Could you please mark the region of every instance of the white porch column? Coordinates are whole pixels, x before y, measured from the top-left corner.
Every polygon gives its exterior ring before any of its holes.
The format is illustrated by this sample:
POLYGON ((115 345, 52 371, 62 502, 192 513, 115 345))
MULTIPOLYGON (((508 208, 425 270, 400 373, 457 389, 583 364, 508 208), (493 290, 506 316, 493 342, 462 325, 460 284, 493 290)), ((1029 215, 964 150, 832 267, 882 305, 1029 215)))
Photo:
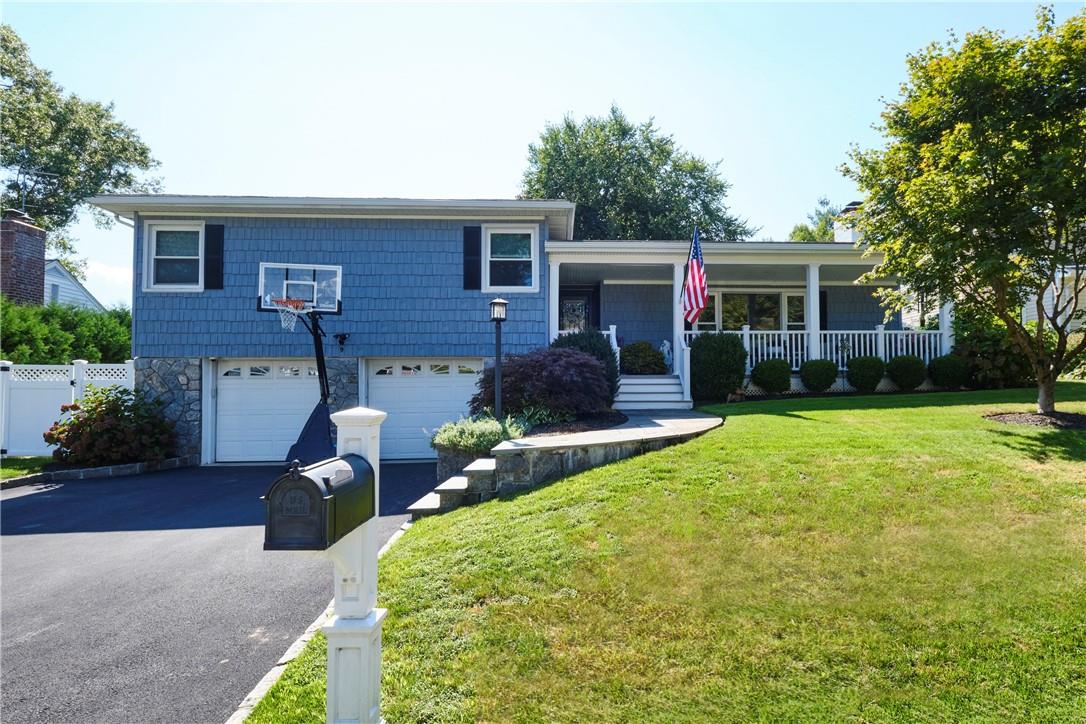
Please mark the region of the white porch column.
MULTIPOLYGON (((674 363, 679 357, 678 353, 682 345, 684 334, 684 321, 681 300, 680 302, 684 279, 684 263, 673 263, 673 293, 672 297, 673 313, 673 339, 672 344, 673 354, 673 367, 677 367, 674 363)), ((673 374, 681 374, 679 369, 673 369, 673 374)))
POLYGON ((560 312, 559 307, 559 279, 560 264, 556 262, 550 262, 548 266, 548 331, 549 341, 552 341, 558 337, 560 312))
POLYGON ((939 314, 939 319, 940 341, 941 347, 940 354, 945 355, 950 353, 953 346, 954 341, 952 325, 953 319, 953 301, 948 301, 940 307, 939 314))
POLYGON ((808 338, 808 359, 819 359, 821 355, 819 327, 821 315, 820 310, 820 263, 808 263, 806 270, 806 293, 805 316, 805 327, 808 338))

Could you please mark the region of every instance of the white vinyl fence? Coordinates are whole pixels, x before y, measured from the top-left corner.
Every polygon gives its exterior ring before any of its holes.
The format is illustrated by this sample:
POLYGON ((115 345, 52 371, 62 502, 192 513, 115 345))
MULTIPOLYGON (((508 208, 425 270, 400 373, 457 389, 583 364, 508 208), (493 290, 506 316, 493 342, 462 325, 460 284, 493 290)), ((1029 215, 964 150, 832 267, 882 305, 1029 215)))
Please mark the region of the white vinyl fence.
POLYGON ((91 364, 84 360, 75 360, 72 365, 22 365, 0 360, 0 452, 5 455, 50 455, 53 449, 44 442, 43 435, 61 416, 60 407, 81 398, 89 385, 100 387, 117 385, 130 389, 134 388, 134 367, 131 360, 122 364, 91 364))

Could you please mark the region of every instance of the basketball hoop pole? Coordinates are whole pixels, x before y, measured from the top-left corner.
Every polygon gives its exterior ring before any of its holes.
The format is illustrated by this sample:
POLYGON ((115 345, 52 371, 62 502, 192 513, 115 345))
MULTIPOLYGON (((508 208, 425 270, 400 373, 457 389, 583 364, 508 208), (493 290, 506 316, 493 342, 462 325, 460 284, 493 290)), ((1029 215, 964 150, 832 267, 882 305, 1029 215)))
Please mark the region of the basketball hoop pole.
POLYGON ((325 333, 320 324, 320 313, 314 310, 309 310, 302 319, 303 323, 312 335, 318 374, 321 396, 321 402, 326 405, 330 396, 323 345, 323 338, 325 333))

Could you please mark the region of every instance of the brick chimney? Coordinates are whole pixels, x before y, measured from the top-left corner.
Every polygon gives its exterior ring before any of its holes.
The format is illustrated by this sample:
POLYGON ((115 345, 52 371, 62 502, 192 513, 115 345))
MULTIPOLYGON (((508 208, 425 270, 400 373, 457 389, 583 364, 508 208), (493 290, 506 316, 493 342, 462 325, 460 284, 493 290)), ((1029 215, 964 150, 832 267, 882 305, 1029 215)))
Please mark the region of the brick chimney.
POLYGON ((33 225, 30 218, 20 210, 10 209, 4 212, 0 228, 0 292, 10 301, 22 304, 41 305, 44 299, 45 231, 33 225))

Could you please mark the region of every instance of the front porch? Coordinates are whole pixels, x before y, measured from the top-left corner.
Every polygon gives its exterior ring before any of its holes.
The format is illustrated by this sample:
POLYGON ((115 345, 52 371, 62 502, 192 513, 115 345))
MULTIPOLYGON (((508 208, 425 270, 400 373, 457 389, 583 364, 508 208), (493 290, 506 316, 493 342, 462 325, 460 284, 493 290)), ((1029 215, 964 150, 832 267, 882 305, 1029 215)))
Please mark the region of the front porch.
POLYGON ((550 296, 550 336, 590 327, 601 329, 620 357, 622 346, 643 340, 668 353, 670 370, 682 391, 682 400, 689 404, 689 344, 698 334, 721 333, 739 335, 748 354, 747 371, 766 359, 785 359, 796 372, 807 359, 830 359, 843 371, 852 357, 872 355, 887 361, 902 355, 915 355, 927 362, 951 351, 951 307, 940 310, 938 331, 904 329, 900 313, 887 316, 875 295, 879 287, 893 285, 893 279, 859 285, 856 280, 876 263, 851 245, 765 242, 703 244, 710 293, 708 306, 694 327, 684 322, 679 302, 688 245, 684 242, 552 242, 548 244, 550 296))

